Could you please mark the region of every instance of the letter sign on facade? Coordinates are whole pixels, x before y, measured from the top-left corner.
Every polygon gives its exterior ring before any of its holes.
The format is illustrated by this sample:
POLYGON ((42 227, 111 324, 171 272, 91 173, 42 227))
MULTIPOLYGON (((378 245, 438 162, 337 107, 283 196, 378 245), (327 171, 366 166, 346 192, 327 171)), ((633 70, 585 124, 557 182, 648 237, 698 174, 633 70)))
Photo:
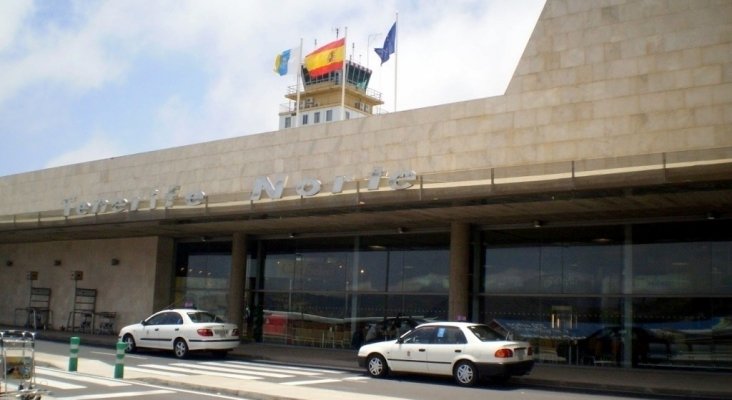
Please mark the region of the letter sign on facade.
POLYGON ((197 191, 199 192, 194 192, 187 194, 185 198, 186 202, 186 205, 190 206, 194 206, 202 204, 206 198, 206 194, 202 191, 197 191))
POLYGON ((253 201, 261 199, 262 190, 264 190, 271 199, 278 199, 282 197, 284 186, 287 180, 287 177, 283 178, 278 178, 276 182, 273 184, 269 177, 257 177, 255 181, 254 186, 249 199, 253 201))
POLYGON ((394 176, 389 179, 389 186, 395 190, 399 190, 406 189, 413 186, 413 182, 417 181, 417 176, 416 172, 409 170, 405 170, 399 171, 394 176))
MULTIPOLYGON (((126 211, 139 211, 142 199, 138 195, 129 199, 121 196, 113 200, 101 198, 92 202, 82 201, 74 205, 76 198, 70 197, 62 200, 64 217, 69 217, 74 209, 78 216, 96 215, 106 213, 118 213, 126 211)), ((260 201, 264 191, 272 200, 282 199, 288 176, 280 173, 274 181, 266 176, 256 177, 250 196, 250 201, 260 201)), ((175 202, 181 189, 181 185, 172 185, 166 190, 152 189, 150 192, 147 210, 156 210, 160 200, 166 209, 175 207, 175 202)), ((417 174, 412 170, 401 170, 396 172, 394 176, 388 178, 388 185, 393 190, 401 190, 411 188, 417 180, 417 174)), ((301 180, 295 188, 295 192, 302 197, 310 197, 318 195, 322 191, 323 184, 318 178, 306 177, 301 180)), ((198 206, 205 203, 208 207, 208 196, 203 190, 187 192, 183 199, 186 206, 198 206)), ((371 172, 367 179, 367 190, 379 190, 382 178, 389 175, 379 166, 372 168, 371 172)), ((336 175, 333 180, 331 194, 336 195, 342 193, 346 182, 354 181, 354 178, 341 175, 336 175)))
POLYGON ((296 186, 296 191, 300 196, 307 197, 313 196, 319 193, 321 189, 321 183, 319 180, 312 178, 305 178, 296 186))
POLYGON ((112 203, 111 209, 112 207, 112 212, 120 212, 124 211, 127 207, 129 203, 129 201, 125 198, 124 198, 116 200, 114 203, 112 203))

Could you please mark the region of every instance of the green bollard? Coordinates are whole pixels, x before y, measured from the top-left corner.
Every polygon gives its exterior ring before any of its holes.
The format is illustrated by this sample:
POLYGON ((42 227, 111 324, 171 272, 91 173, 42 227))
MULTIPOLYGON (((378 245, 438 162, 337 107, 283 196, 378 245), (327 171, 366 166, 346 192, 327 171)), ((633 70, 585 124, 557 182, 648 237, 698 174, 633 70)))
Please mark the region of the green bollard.
POLYGON ((70 354, 68 370, 70 372, 76 372, 78 367, 78 355, 80 343, 80 337, 70 337, 70 354))
POLYGON ((114 374, 114 379, 123 379, 124 373, 124 362, 125 350, 127 346, 126 343, 120 341, 116 343, 116 358, 114 374))

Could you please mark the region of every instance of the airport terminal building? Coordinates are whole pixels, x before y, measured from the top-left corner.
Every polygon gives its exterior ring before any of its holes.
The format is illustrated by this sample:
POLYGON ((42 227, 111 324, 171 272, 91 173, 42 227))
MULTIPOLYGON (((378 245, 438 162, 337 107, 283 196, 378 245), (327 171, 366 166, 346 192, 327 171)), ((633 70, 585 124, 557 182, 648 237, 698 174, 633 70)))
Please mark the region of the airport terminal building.
POLYGON ((192 305, 226 315, 254 340, 304 346, 350 347, 364 341, 377 321, 443 319, 485 322, 532 342, 540 362, 655 368, 732 369, 732 2, 716 0, 548 0, 505 95, 381 115, 359 115, 380 102, 372 91, 358 98, 362 85, 350 86, 345 112, 362 117, 314 123, 320 102, 312 101, 308 124, 293 124, 271 132, 0 177, 0 325, 35 324, 37 328, 115 330, 168 306, 192 305))

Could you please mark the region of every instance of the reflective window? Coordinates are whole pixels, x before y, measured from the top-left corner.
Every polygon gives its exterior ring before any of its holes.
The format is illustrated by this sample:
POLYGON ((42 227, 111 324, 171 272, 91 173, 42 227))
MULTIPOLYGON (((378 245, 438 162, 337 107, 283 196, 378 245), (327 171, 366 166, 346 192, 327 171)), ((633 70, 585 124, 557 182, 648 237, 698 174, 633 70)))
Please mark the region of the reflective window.
POLYGON ((382 292, 386 290, 387 278, 387 274, 388 252, 384 251, 363 251, 359 253, 359 265, 357 269, 357 275, 354 275, 354 288, 360 291, 375 291, 382 292))
POLYGON ((481 293, 476 299, 479 310, 477 319, 504 335, 527 339, 534 345, 536 359, 541 362, 573 364, 591 366, 713 368, 732 368, 732 303, 729 298, 732 291, 732 222, 715 220, 691 222, 610 227, 553 229, 484 233, 485 244, 481 293))
POLYGON ((435 344, 466 344, 467 340, 461 330, 457 327, 438 327, 435 336, 434 340, 435 344))
POLYGON ((440 292, 447 293, 449 288, 449 250, 434 249, 436 250, 396 250, 389 253, 389 276, 388 292, 440 292))
POLYGON ((634 269, 633 289, 635 293, 658 294, 675 293, 679 294, 688 293, 702 294, 709 293, 729 293, 732 289, 732 242, 674 242, 670 243, 659 243, 641 244, 633 246, 634 269))
POLYGON ((645 297, 633 299, 633 313, 636 332, 633 337, 635 346, 632 355, 636 364, 652 364, 670 366, 690 366, 700 368, 732 368, 732 302, 723 298, 689 297, 676 298, 658 297, 645 297))
POLYGON ((505 339, 505 336, 499 334, 485 325, 476 325, 468 328, 478 339, 485 342, 490 341, 494 341, 501 340, 505 339))
MULTIPOLYGON (((187 314, 191 321, 195 323, 225 322, 224 319, 212 313, 206 312, 188 312, 187 314)), ((181 321, 180 323, 182 323, 182 319, 181 321)))
POLYGON ((620 293, 623 262, 621 245, 606 245, 562 244, 500 247, 490 247, 485 250, 485 261, 483 281, 484 291, 488 293, 620 293))
POLYGON ((419 328, 406 335, 403 339, 403 343, 408 344, 414 343, 417 344, 427 344, 432 342, 435 332, 438 328, 430 326, 431 327, 425 327, 419 328))
POLYGON ((231 242, 214 242, 210 243, 179 243, 176 259, 175 306, 198 308, 213 312, 220 315, 226 315, 228 306, 227 297, 231 267, 231 242))
POLYGON ((623 302, 621 298, 607 297, 563 297, 513 296, 501 297, 485 296, 480 303, 480 319, 498 333, 499 337, 529 340, 535 348, 535 357, 538 361, 547 362, 574 363, 583 362, 575 347, 570 348, 576 341, 589 336, 607 326, 620 326, 623 302))
POLYGON ((447 317, 447 295, 449 275, 449 252, 447 248, 448 234, 429 235, 398 235, 361 238, 301 239, 266 242, 266 254, 263 261, 263 289, 256 294, 262 306, 262 341, 312 346, 326 343, 333 347, 357 347, 369 338, 374 340, 393 339, 431 318, 442 319, 447 317))

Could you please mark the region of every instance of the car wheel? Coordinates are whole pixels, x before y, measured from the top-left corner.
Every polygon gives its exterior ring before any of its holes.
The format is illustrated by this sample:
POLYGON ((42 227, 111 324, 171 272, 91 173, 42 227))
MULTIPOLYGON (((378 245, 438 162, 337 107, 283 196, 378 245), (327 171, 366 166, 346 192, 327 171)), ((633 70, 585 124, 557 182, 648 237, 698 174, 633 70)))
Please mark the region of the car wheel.
POLYGON ((174 353, 177 358, 185 358, 188 354, 189 350, 185 340, 181 339, 177 339, 174 343, 174 353))
POLYGON ((457 384, 464 386, 474 386, 478 380, 478 373, 476 368, 474 364, 469 361, 464 360, 457 363, 453 371, 453 376, 457 384))
POLYGON ((385 377, 388 373, 388 367, 385 360, 382 356, 377 354, 373 354, 368 357, 366 367, 367 365, 367 371, 371 377, 385 377))
POLYGON ((123 341, 126 345, 125 350, 126 353, 132 353, 136 352, 137 349, 135 341, 132 335, 128 334, 123 337, 123 341))

